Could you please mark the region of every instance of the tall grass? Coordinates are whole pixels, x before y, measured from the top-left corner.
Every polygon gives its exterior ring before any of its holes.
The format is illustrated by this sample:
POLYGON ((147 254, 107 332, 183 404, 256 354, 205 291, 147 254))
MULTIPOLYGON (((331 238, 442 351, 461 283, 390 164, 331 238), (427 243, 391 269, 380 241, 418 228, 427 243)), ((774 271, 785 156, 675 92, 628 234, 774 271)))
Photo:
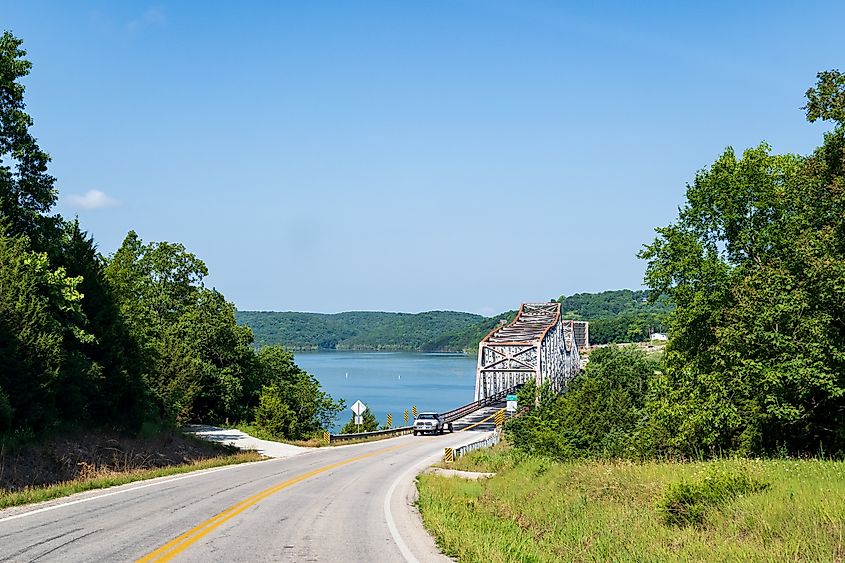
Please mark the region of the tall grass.
POLYGON ((564 561, 845 561, 845 462, 810 460, 726 460, 687 463, 655 462, 641 463, 589 461, 562 463, 517 454, 503 446, 461 458, 461 469, 496 470, 498 475, 490 480, 466 481, 423 474, 419 481, 419 505, 425 523, 445 552, 463 562, 564 561), (691 492, 704 508, 697 526, 680 526, 668 523, 661 507, 669 500, 684 498, 681 492, 691 492), (711 487, 710 493, 696 496, 696 487, 711 487), (727 476, 714 485, 714 475, 727 476))

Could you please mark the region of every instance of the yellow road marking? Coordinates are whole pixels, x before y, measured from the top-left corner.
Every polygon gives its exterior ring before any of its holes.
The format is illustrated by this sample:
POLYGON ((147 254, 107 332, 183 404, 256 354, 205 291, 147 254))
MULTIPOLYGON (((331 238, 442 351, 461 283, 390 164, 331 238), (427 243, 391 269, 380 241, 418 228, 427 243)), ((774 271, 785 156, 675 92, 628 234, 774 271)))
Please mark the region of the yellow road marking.
POLYGON ((460 431, 466 431, 488 421, 496 416, 496 413, 495 413, 484 419, 465 428, 460 431))
POLYGON ((282 490, 316 475, 364 459, 409 446, 411 444, 403 444, 360 455, 313 470, 266 489, 230 507, 177 537, 145 556, 137 560, 138 563, 154 561, 169 561, 212 531, 227 521, 233 518, 245 510, 272 495, 282 490))

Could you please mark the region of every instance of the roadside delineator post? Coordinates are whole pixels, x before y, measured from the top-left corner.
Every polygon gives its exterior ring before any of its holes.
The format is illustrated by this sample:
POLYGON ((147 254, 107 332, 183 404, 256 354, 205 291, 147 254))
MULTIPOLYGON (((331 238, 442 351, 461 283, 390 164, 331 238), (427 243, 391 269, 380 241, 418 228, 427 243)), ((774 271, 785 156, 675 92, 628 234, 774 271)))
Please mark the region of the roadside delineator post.
POLYGON ((454 461, 454 453, 453 448, 445 448, 444 455, 444 461, 448 463, 450 463, 454 461))
POLYGON ((406 409, 404 412, 404 421, 407 426, 409 419, 409 411, 406 409))
POLYGON ((387 418, 386 420, 388 429, 392 428, 392 414, 390 413, 387 414, 387 418))
POLYGON ((416 405, 415 404, 412 408, 412 410, 413 418, 416 419, 418 413, 416 405))
POLYGON ((503 425, 505 421, 506 412, 503 408, 502 410, 497 411, 495 415, 495 422, 496 426, 503 426, 503 425))
POLYGON ((323 435, 323 439, 328 445, 330 442, 330 435, 328 431, 324 431, 323 435))

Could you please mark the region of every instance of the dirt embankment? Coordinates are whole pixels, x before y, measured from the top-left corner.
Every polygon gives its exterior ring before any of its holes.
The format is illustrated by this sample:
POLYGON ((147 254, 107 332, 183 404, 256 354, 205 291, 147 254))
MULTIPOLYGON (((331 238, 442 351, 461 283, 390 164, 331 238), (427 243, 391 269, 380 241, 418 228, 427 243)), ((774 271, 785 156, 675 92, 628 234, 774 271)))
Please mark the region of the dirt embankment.
POLYGON ((54 438, 10 451, 0 444, 0 489, 12 491, 27 487, 48 485, 79 478, 91 477, 108 473, 157 468, 190 463, 231 453, 234 449, 205 441, 173 431, 148 438, 135 438, 99 433, 82 432, 54 438))

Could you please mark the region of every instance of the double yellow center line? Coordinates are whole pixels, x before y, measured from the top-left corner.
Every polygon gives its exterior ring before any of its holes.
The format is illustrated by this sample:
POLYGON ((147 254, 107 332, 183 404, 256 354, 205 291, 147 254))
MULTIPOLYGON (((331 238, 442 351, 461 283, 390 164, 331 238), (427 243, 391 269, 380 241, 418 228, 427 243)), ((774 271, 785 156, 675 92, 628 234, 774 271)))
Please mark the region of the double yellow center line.
POLYGON ((368 458, 409 446, 411 444, 401 444, 346 459, 308 472, 273 486, 253 495, 230 507, 177 537, 136 561, 140 562, 160 562, 169 561, 184 551, 199 540, 226 522, 268 497, 289 487, 319 474, 368 458))

